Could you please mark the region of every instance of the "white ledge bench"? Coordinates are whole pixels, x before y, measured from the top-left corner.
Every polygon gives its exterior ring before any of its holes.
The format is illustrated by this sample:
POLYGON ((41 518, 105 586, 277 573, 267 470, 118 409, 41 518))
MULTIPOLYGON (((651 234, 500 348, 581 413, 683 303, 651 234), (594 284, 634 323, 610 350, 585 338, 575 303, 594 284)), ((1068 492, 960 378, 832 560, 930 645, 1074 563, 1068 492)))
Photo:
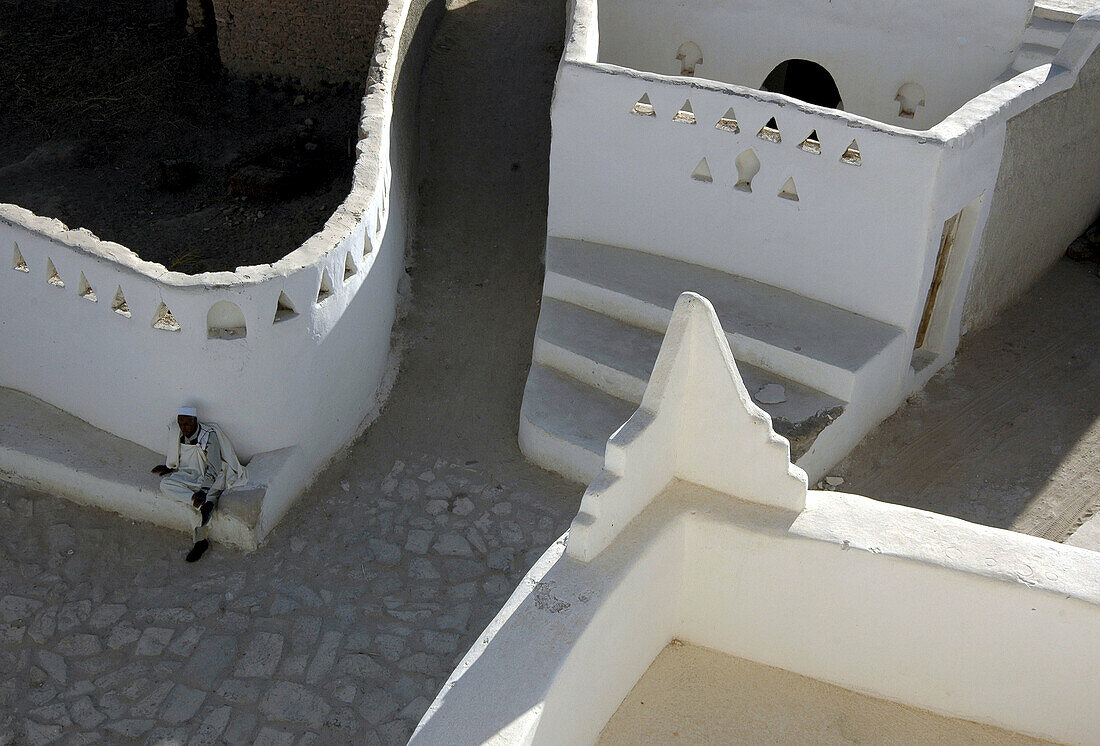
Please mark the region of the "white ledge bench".
MULTIPOLYGON (((149 472, 152 467, 163 462, 165 456, 97 428, 38 399, 12 389, 0 388, 0 477, 4 480, 181 532, 191 533, 194 510, 190 502, 166 496, 159 490, 159 477, 149 472)), ((211 524, 211 539, 247 551, 256 549, 263 534, 260 529, 262 507, 270 485, 295 461, 296 446, 255 455, 248 463, 249 484, 224 492, 211 524)))

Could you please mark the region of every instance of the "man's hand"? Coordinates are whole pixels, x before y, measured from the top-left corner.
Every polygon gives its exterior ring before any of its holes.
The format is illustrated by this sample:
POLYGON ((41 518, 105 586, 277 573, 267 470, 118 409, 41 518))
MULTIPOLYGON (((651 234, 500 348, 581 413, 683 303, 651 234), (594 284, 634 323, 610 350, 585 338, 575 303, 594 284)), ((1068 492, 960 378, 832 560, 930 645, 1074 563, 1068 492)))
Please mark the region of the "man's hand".
POLYGON ((175 471, 175 469, 170 468, 163 464, 155 466, 151 469, 151 473, 155 474, 162 477, 175 471))
POLYGON ((207 493, 203 490, 199 490, 194 493, 192 498, 193 506, 197 509, 201 507, 205 502, 207 497, 207 493))

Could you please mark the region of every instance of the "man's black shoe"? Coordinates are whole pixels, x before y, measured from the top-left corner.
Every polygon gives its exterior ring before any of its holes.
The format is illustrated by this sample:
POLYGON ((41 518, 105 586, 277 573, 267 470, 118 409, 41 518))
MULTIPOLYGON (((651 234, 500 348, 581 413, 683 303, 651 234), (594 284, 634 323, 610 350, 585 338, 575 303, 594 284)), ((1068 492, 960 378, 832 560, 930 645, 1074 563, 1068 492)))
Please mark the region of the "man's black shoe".
POLYGON ((195 543, 193 547, 189 552, 185 558, 187 562, 192 563, 198 561, 209 548, 209 540, 204 539, 195 543))

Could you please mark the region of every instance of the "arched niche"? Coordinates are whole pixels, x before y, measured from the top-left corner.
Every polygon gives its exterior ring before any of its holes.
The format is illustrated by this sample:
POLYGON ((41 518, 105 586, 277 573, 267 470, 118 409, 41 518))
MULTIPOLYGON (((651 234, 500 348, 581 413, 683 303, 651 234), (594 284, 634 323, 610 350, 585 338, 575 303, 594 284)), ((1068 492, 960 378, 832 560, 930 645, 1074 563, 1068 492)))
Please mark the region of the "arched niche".
POLYGON ((207 317, 208 339, 239 339, 246 337, 246 322, 245 317, 240 307, 230 301, 218 301, 209 309, 207 317))

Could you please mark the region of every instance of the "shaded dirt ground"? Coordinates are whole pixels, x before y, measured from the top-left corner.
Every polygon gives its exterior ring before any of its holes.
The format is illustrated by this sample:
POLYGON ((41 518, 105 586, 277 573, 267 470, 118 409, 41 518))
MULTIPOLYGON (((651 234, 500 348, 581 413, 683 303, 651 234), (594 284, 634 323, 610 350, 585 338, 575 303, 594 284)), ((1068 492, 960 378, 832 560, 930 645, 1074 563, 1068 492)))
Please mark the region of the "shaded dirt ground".
POLYGON ((277 261, 318 231, 349 191, 362 94, 360 84, 301 91, 289 86, 238 80, 221 71, 213 38, 187 32, 180 4, 171 0, 9 0, 0 4, 0 202, 13 203, 126 246, 143 258, 189 274, 277 261), (291 184, 274 199, 246 186, 243 194, 231 191, 229 177, 247 165, 274 165, 289 173, 291 184), (172 162, 164 178, 160 164, 172 162))
POLYGON ((838 489, 1063 542, 1100 504, 1100 289, 1095 264, 1062 260, 990 327, 965 337, 955 360, 894 415, 875 429, 832 473, 847 480, 838 489))

